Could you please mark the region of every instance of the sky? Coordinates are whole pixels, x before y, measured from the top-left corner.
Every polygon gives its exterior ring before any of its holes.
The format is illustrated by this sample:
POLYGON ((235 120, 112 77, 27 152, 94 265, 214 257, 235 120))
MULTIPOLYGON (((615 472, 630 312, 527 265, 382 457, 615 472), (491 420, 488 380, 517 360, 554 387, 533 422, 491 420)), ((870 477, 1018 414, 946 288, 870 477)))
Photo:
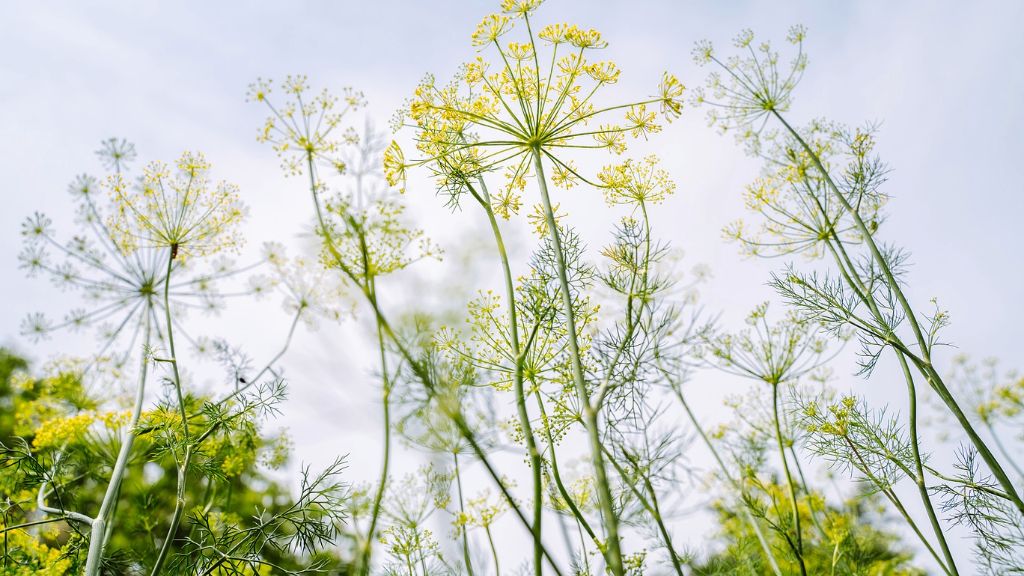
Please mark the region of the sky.
MULTIPOLYGON (((17 270, 21 221, 35 210, 46 211, 61 230, 71 230, 73 214, 65 189, 75 174, 100 171, 93 153, 100 139, 115 136, 133 140, 142 160, 175 158, 183 150, 202 150, 214 166, 214 175, 238 184, 251 212, 246 228, 251 254, 267 239, 298 246, 311 218, 300 181, 283 177, 273 153, 254 139, 264 111, 244 100, 251 81, 301 72, 315 87, 361 89, 371 104, 353 122, 369 119, 382 128, 426 72, 445 78, 474 54, 468 35, 496 3, 471 1, 281 2, 2 2, 0 25, 0 174, 0 266, 4 307, 0 307, 0 341, 42 361, 58 353, 83 353, 89 347, 71 336, 35 345, 18 334, 22 317, 39 309, 58 317, 75 298, 17 270)), ((884 239, 911 251, 908 295, 922 307, 934 296, 953 319, 945 339, 956 346, 941 355, 940 363, 958 353, 1001 358, 1008 367, 1019 367, 1024 336, 1024 246, 1018 229, 1024 202, 1024 69, 1017 61, 1024 48, 1024 2, 669 1, 548 0, 538 17, 599 28, 610 43, 607 53, 623 70, 619 94, 643 96, 653 93, 663 70, 671 70, 691 89, 703 83, 704 72, 689 59, 693 42, 707 38, 724 48, 741 28, 781 43, 790 24, 807 25, 810 62, 789 115, 799 123, 819 116, 854 125, 879 123, 879 152, 891 167, 884 239)), ((656 150, 678 183, 678 194, 653 215, 655 231, 686 253, 686 265, 708 264, 713 276, 702 286, 702 304, 732 327, 758 302, 772 297, 765 281, 785 260, 748 260, 721 237, 721 227, 744 215, 740 193, 759 168, 733 141, 708 127, 701 110, 691 109, 637 150, 656 150)), ((285 360, 292 392, 283 416, 274 424, 291 429, 297 461, 326 463, 329 454, 349 453, 352 480, 369 480, 376 469, 376 451, 364 449, 379 437, 367 325, 359 320, 300 334, 285 360)), ((462 214, 448 213, 423 179, 413 181, 408 196, 418 223, 452 255, 463 254, 481 232, 462 214)), ((205 328, 230 327, 225 335, 260 357, 279 347, 288 319, 274 303, 240 306, 205 328)), ((595 191, 577 191, 564 199, 572 221, 594 247, 602 244, 615 217, 595 191)), ((709 374, 694 387, 710 423, 726 415, 719 403, 721 389, 743 388, 709 374)), ((884 373, 868 382, 845 376, 838 384, 880 400, 901 401, 898 382, 884 373)), ((415 280, 432 303, 464 296, 439 273, 415 280)), ((423 456, 404 450, 398 469, 413 470, 423 456)), ((394 290, 395 304, 415 306, 409 291, 394 290)), ((530 241, 521 224, 516 239, 530 241)))

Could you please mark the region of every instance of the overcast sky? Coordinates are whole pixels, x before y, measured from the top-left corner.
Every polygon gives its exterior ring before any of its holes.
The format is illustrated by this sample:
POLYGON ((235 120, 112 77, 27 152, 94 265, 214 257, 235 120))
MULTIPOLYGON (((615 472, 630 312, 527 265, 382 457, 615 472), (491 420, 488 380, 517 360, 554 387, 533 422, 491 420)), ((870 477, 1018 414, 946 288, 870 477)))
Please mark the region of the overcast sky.
MULTIPOLYGON (((252 213, 246 228, 252 247, 271 239, 293 244, 310 219, 301 183, 282 177, 271 151, 254 140, 264 111, 243 101, 247 85, 257 77, 280 78, 289 73, 306 73, 314 86, 335 89, 350 85, 364 91, 371 104, 365 114, 383 126, 426 71, 445 78, 474 53, 468 36, 494 3, 447 0, 351 2, 3 2, 0 20, 0 197, 0 266, 4 306, 0 307, 0 340, 40 360, 81 345, 66 339, 35 346, 18 336, 18 325, 27 312, 43 309, 58 317, 74 299, 17 270, 20 221, 37 209, 51 214, 60 230, 70 230, 72 215, 65 188, 76 173, 100 171, 92 152, 101 138, 116 136, 134 140, 142 160, 171 160, 186 148, 205 151, 216 176, 238 183, 252 213)), ((886 189, 892 196, 883 238, 912 251, 909 295, 922 306, 934 295, 953 317, 946 338, 970 355, 1002 357, 1009 366, 1019 367, 1024 331, 1024 261, 1019 223, 1024 210, 1024 52, 1024 2, 974 2, 722 2, 550 0, 538 16, 543 21, 569 21, 600 29, 611 44, 606 54, 624 70, 618 89, 626 97, 652 94, 663 70, 673 70, 689 88, 702 84, 703 73, 689 58, 692 43, 705 37, 725 47, 739 29, 750 27, 760 36, 781 41, 791 23, 807 25, 810 62, 790 117, 799 122, 821 116, 848 123, 880 122, 879 151, 894 170, 886 189)), ((714 275, 703 288, 703 303, 732 324, 771 292, 764 286, 768 273, 785 262, 745 260, 720 236, 722 226, 744 214, 739 194, 758 169, 731 140, 706 127, 702 111, 689 110, 650 142, 679 183, 678 195, 654 214, 656 231, 687 252, 687 263, 708 263, 714 275)), ((292 429, 298 461, 324 462, 333 453, 351 453, 353 479, 369 479, 376 468, 376 425, 370 363, 361 360, 362 325, 301 334, 286 362, 292 381, 292 399, 278 424, 292 429)), ((423 181, 414 181, 410 196, 423 227, 453 253, 475 233, 463 215, 448 215, 423 181)), ((262 305, 268 316, 236 315, 226 335, 259 355, 273 351, 289 321, 274 303, 262 305)), ((596 192, 583 190, 564 200, 574 222, 599 246, 613 218, 596 192)), ((899 403, 893 380, 881 375, 867 384, 850 378, 840 385, 899 403)), ((706 415, 714 422, 718 398, 708 393, 706 415)), ((399 468, 412 469, 417 458, 407 455, 399 468)))

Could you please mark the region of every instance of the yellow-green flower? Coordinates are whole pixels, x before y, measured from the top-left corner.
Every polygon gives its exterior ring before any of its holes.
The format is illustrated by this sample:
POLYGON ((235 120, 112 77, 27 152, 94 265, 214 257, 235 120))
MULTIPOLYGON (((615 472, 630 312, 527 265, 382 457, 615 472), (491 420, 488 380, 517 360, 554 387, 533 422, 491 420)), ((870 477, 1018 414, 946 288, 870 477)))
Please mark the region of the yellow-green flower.
POLYGON ((580 174, 570 155, 600 148, 617 155, 625 151, 627 137, 640 138, 659 131, 657 105, 666 122, 680 115, 682 86, 675 77, 665 73, 658 95, 639 101, 596 107, 602 87, 617 83, 622 73, 613 61, 588 61, 591 51, 608 47, 598 31, 561 23, 536 28, 532 20, 539 1, 509 0, 502 3, 503 13, 486 16, 472 35, 473 44, 480 47, 482 54, 463 66, 452 82, 442 85, 430 74, 419 84, 403 118, 415 131, 420 158, 407 160, 394 143, 384 159, 390 183, 398 183, 409 166, 426 165, 431 168, 440 188, 453 197, 463 192, 485 172, 502 170, 507 184, 491 196, 500 196, 494 211, 505 216, 522 203, 518 197, 525 186, 526 177, 533 174, 535 155, 551 165, 555 183, 567 188, 582 180, 600 188, 601 184, 580 174), (518 37, 509 43, 501 37, 518 33, 518 37))
POLYGON ((140 186, 132 186, 120 175, 111 176, 106 183, 116 203, 116 213, 109 223, 123 251, 128 252, 139 247, 170 248, 172 259, 176 257, 209 255, 220 251, 237 249, 243 243, 239 227, 245 216, 245 210, 235 185, 224 182, 212 184, 209 178, 210 165, 201 153, 184 152, 172 168, 161 162, 150 163, 146 168, 140 186))

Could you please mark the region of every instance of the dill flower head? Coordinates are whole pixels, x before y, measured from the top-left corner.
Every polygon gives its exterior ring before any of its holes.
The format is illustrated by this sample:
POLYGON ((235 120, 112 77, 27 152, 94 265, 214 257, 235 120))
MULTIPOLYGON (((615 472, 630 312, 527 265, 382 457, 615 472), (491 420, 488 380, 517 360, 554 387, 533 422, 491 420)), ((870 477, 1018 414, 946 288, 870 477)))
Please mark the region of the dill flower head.
POLYGON ((830 358, 826 356, 828 345, 821 333, 821 326, 789 312, 780 320, 773 323, 768 320, 769 303, 765 302, 755 308, 746 318, 747 328, 736 333, 707 338, 706 343, 710 360, 725 371, 773 385, 791 382, 822 367, 830 358))
POLYGON ((391 198, 379 198, 365 208, 357 208, 353 203, 353 197, 339 196, 326 205, 326 227, 318 232, 327 237, 321 259, 328 267, 336 266, 338 258, 360 278, 365 279, 385 275, 402 270, 418 260, 441 257, 441 249, 429 239, 421 229, 408 226, 404 205, 391 198))
POLYGON ((609 205, 626 204, 630 205, 653 204, 662 202, 674 193, 676 186, 669 176, 668 172, 659 167, 659 159, 652 154, 639 161, 629 159, 620 164, 607 166, 597 175, 604 187, 606 201, 609 205))
POLYGON ((285 254, 284 247, 276 243, 269 243, 264 246, 264 256, 272 271, 271 276, 256 276, 251 279, 254 285, 254 290, 265 291, 267 286, 276 286, 283 295, 283 307, 289 314, 301 317, 308 328, 315 329, 318 325, 318 318, 325 318, 331 321, 338 321, 350 311, 351 306, 347 307, 341 304, 346 301, 346 293, 343 286, 333 274, 318 262, 299 256, 289 257, 285 254))
POLYGON ((342 129, 343 118, 349 113, 365 106, 366 102, 362 93, 350 88, 344 88, 340 97, 324 90, 316 94, 311 93, 307 78, 302 75, 288 75, 280 87, 287 100, 280 106, 275 106, 271 100, 274 90, 273 81, 259 79, 249 87, 246 100, 265 104, 272 113, 266 120, 257 137, 260 142, 270 143, 280 158, 282 167, 287 175, 298 175, 309 169, 314 162, 324 163, 341 174, 347 170, 342 148, 359 140, 356 132, 350 128, 342 129))
POLYGON ((719 57, 711 43, 705 40, 697 43, 693 51, 694 60, 700 65, 713 64, 718 69, 707 76, 707 89, 695 90, 694 104, 709 106, 708 119, 710 124, 719 126, 723 130, 737 130, 739 134, 760 132, 770 114, 785 112, 790 106, 792 93, 802 76, 807 64, 802 44, 806 36, 806 29, 798 24, 790 28, 786 41, 797 47, 797 53, 787 65, 780 65, 780 57, 769 42, 756 43, 753 31, 742 30, 732 42, 739 54, 724 59, 719 57))
POLYGON ((246 213, 235 185, 224 182, 212 184, 209 178, 210 165, 201 153, 184 152, 172 168, 161 162, 150 163, 144 170, 141 182, 138 186, 132 186, 118 173, 108 179, 106 185, 115 201, 116 212, 108 224, 116 235, 118 244, 125 253, 141 247, 170 248, 171 258, 209 255, 224 250, 237 250, 244 240, 238 229, 246 213))
MULTIPOLYGON (((80 293, 84 305, 72 309, 59 321, 52 321, 40 313, 30 314, 22 323, 22 333, 34 339, 45 337, 57 330, 96 327, 101 342, 98 355, 116 351, 114 361, 121 362, 143 333, 142 327, 146 320, 161 317, 164 304, 162 296, 167 278, 167 264, 170 248, 153 244, 126 250, 121 241, 125 236, 144 237, 148 234, 139 220, 120 222, 121 230, 117 231, 109 225, 118 211, 117 200, 101 194, 97 178, 81 174, 70 184, 68 191, 76 208, 77 230, 65 241, 59 237, 50 218, 38 212, 22 224, 23 249, 19 257, 21 267, 29 277, 45 276, 63 290, 80 293), (123 339, 127 345, 122 349, 114 343, 123 339)), ((201 268, 179 258, 173 261, 169 300, 177 318, 189 308, 216 312, 224 302, 218 287, 221 281, 249 269, 237 268, 229 259, 217 258, 201 268)), ((112 138, 104 141, 97 154, 102 164, 110 170, 108 181, 126 182, 130 177, 129 167, 135 156, 135 147, 122 139, 112 138)))
POLYGON ((870 232, 874 232, 884 220, 883 208, 889 197, 879 189, 887 176, 888 169, 874 153, 874 126, 855 129, 817 119, 799 130, 801 137, 814 152, 815 159, 788 133, 768 131, 757 139, 759 154, 768 160, 761 176, 747 187, 744 196, 746 209, 761 216, 758 228, 751 228, 738 221, 723 230, 726 238, 740 242, 747 254, 772 256, 800 253, 810 258, 820 257, 828 240, 838 239, 847 245, 864 241, 861 232, 847 209, 836 199, 823 175, 814 163, 819 160, 826 169, 840 175, 831 181, 856 209, 861 219, 868 224, 870 232))
POLYGON ((430 74, 423 79, 395 124, 415 130, 418 158, 408 158, 394 142, 385 156, 385 171, 391 185, 401 185, 410 166, 429 166, 442 192, 457 198, 485 172, 500 171, 506 180, 503 188, 490 194, 496 212, 517 213, 528 176, 533 174, 535 157, 551 165, 554 184, 569 188, 581 181, 600 187, 600 183, 581 175, 570 155, 592 149, 618 154, 625 152, 627 141, 661 131, 661 122, 674 120, 681 113, 683 87, 679 80, 666 72, 655 95, 632 102, 607 104, 599 103, 604 88, 618 82, 621 72, 616 63, 591 57, 608 45, 599 32, 569 24, 553 24, 537 28, 533 20, 538 1, 510 1, 502 3, 503 13, 486 16, 472 35, 472 43, 480 48, 480 55, 464 65, 449 83, 443 84, 430 74))

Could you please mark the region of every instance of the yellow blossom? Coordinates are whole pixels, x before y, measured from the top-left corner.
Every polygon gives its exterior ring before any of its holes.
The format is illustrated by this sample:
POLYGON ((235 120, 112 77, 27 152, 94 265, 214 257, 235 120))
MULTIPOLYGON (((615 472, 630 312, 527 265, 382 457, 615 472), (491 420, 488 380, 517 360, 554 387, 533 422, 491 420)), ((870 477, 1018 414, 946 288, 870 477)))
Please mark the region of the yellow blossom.
POLYGON ((471 37, 474 46, 482 46, 495 41, 499 37, 507 32, 510 28, 510 20, 507 16, 496 14, 492 14, 484 17, 471 37))
POLYGON ((130 185, 119 173, 110 177, 107 184, 116 205, 116 213, 108 223, 117 236, 121 249, 128 252, 139 247, 170 248, 172 256, 207 255, 223 250, 237 249, 242 244, 242 237, 238 229, 246 213, 235 185, 223 182, 212 185, 209 179, 210 165, 201 153, 184 152, 173 169, 161 162, 155 162, 146 167, 141 184, 137 187, 130 185))

